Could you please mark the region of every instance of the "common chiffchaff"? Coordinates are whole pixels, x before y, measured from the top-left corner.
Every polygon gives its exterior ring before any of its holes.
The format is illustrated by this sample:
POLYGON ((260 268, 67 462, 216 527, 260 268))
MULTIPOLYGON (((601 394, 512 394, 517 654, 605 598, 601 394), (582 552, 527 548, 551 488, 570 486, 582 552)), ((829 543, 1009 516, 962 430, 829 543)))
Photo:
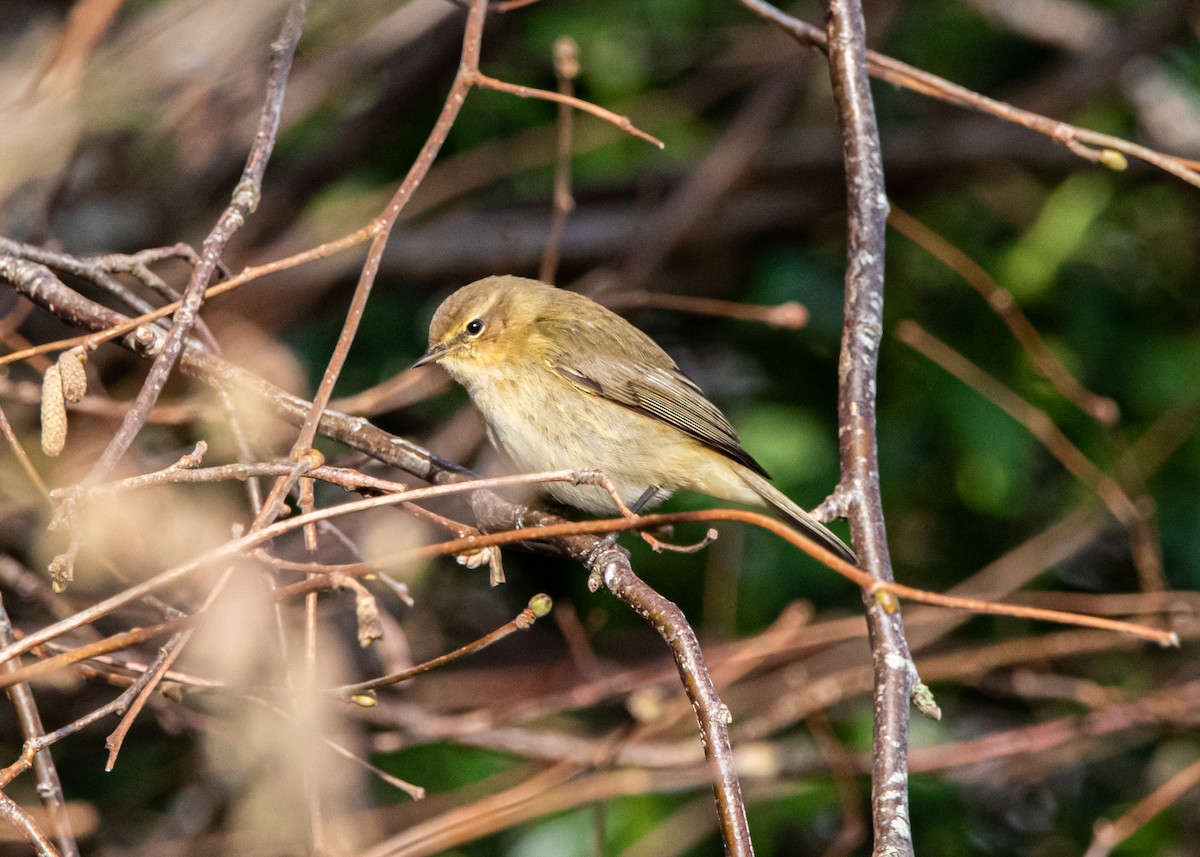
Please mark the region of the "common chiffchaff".
MULTIPOLYGON (((626 505, 633 506, 652 487, 651 505, 679 490, 689 490, 740 503, 769 506, 830 551, 853 563, 855 555, 828 529, 769 483, 765 470, 743 448, 730 422, 660 346, 630 323, 585 296, 516 276, 492 276, 461 288, 444 300, 431 321, 428 350, 416 365, 436 362, 465 388, 485 421, 490 439, 524 470, 596 469, 605 473, 626 505)), ((549 483, 545 490, 560 502, 596 514, 611 514, 617 510, 606 490, 595 486, 549 483)))

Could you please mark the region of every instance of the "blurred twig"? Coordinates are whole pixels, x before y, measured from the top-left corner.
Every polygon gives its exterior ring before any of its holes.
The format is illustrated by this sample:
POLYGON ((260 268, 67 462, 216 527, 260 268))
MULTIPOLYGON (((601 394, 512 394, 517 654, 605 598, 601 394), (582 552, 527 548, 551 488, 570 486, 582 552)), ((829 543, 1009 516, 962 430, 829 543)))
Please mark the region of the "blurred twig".
MULTIPOLYGON (((1115 169, 1125 169, 1124 155, 1136 157, 1193 185, 1200 186, 1200 175, 1189 160, 1165 154, 1111 135, 1092 131, 1021 109, 973 91, 874 51, 866 53, 870 74, 893 84, 953 104, 977 110, 1023 126, 1042 134, 1089 161, 1115 169)), ((826 34, 817 28, 783 12, 763 0, 740 0, 743 4, 759 15, 783 28, 801 43, 825 51, 829 50, 826 34)))
MULTIPOLYGON (((47 813, 53 835, 58 844, 58 849, 62 857, 78 857, 79 849, 65 807, 65 799, 60 778, 50 749, 46 748, 34 756, 33 762, 37 783, 37 792, 47 813)), ((39 740, 45 733, 40 713, 32 691, 28 684, 21 682, 8 687, 8 696, 13 705, 24 741, 39 740)), ((14 640, 12 624, 0 597, 0 645, 7 645, 14 640)), ((8 673, 20 668, 20 662, 11 662, 0 666, 0 672, 8 673)))
MULTIPOLYGON (((897 326, 896 333, 899 339, 974 389, 1023 426, 1074 476, 1096 494, 1103 504, 1131 533, 1144 533, 1147 523, 1145 516, 1117 481, 1098 467, 1079 450, 1053 422, 1045 412, 1032 405, 912 321, 904 321, 897 326)), ((1168 588, 1157 557, 1159 553, 1156 546, 1149 551, 1155 562, 1138 564, 1143 575, 1156 570, 1158 574, 1148 581, 1150 590, 1168 588)))
POLYGON ((1062 395, 1095 420, 1104 425, 1113 425, 1119 417, 1119 409, 1111 398, 1093 393, 1085 388, 1049 348, 1015 301, 1011 293, 1000 287, 986 271, 965 253, 904 211, 893 206, 889 218, 889 224, 956 272, 983 297, 987 304, 1001 319, 1041 373, 1062 395))
MULTIPOLYGON (((554 185, 552 191, 553 211, 551 227, 547 236, 538 277, 544 283, 555 283, 560 253, 560 247, 567 220, 575 205, 571 190, 571 172, 574 110, 570 104, 560 102, 558 111, 554 185)), ((554 65, 559 91, 563 96, 572 97, 574 92, 574 81, 580 70, 577 44, 570 37, 563 37, 554 42, 554 65)))
POLYGON ((1177 773, 1161 786, 1139 801, 1128 811, 1114 822, 1098 822, 1093 840, 1083 857, 1107 857, 1114 849, 1161 812, 1181 798, 1200 783, 1200 760, 1196 760, 1177 773))
POLYGON ((808 309, 794 300, 771 306, 765 306, 726 300, 641 290, 606 293, 599 297, 605 306, 617 310, 648 308, 663 309, 679 312, 756 322, 783 329, 794 330, 803 328, 808 320, 808 309))

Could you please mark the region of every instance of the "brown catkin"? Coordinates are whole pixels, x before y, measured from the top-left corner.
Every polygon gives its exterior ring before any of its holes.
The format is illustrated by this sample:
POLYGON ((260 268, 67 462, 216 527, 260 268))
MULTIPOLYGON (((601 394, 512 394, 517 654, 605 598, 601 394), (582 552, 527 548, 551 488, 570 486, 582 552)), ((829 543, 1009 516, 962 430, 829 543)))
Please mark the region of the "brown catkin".
POLYGON ((68 403, 80 402, 86 393, 87 381, 84 365, 86 361, 86 353, 81 346, 62 352, 56 362, 61 375, 63 396, 68 403))
POLYGON ((41 443, 43 452, 50 457, 58 456, 64 450, 67 433, 67 415, 63 393, 63 380, 59 368, 56 364, 44 372, 41 407, 41 443))

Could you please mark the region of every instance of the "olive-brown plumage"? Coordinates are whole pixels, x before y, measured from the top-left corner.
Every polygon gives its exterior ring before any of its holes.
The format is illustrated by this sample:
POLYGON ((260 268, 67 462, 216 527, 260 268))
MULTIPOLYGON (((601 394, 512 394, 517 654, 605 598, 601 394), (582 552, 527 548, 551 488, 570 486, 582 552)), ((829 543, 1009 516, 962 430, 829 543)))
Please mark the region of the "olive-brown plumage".
MULTIPOLYGON (((605 472, 626 504, 632 505, 652 486, 657 492, 652 502, 658 502, 678 490, 689 490, 736 502, 770 506, 831 551, 854 563, 854 555, 835 535, 771 485, 763 468, 745 451, 727 418, 651 338, 617 315, 583 295, 515 276, 492 276, 463 287, 445 299, 430 322, 429 349, 416 365, 437 362, 466 389, 485 421, 490 439, 521 467, 530 471, 591 468, 605 472)), ((616 511, 609 495, 599 487, 552 483, 545 488, 558 501, 599 515, 616 511)))

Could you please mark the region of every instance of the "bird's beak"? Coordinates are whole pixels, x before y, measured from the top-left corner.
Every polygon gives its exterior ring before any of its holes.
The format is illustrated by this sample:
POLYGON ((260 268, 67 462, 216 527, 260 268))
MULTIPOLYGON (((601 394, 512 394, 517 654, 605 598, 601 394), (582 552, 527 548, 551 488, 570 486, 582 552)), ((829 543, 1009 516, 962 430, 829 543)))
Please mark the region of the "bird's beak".
POLYGON ((428 365, 437 361, 447 352, 448 346, 444 344, 439 344, 429 348, 426 353, 415 362, 411 368, 416 368, 428 365))

